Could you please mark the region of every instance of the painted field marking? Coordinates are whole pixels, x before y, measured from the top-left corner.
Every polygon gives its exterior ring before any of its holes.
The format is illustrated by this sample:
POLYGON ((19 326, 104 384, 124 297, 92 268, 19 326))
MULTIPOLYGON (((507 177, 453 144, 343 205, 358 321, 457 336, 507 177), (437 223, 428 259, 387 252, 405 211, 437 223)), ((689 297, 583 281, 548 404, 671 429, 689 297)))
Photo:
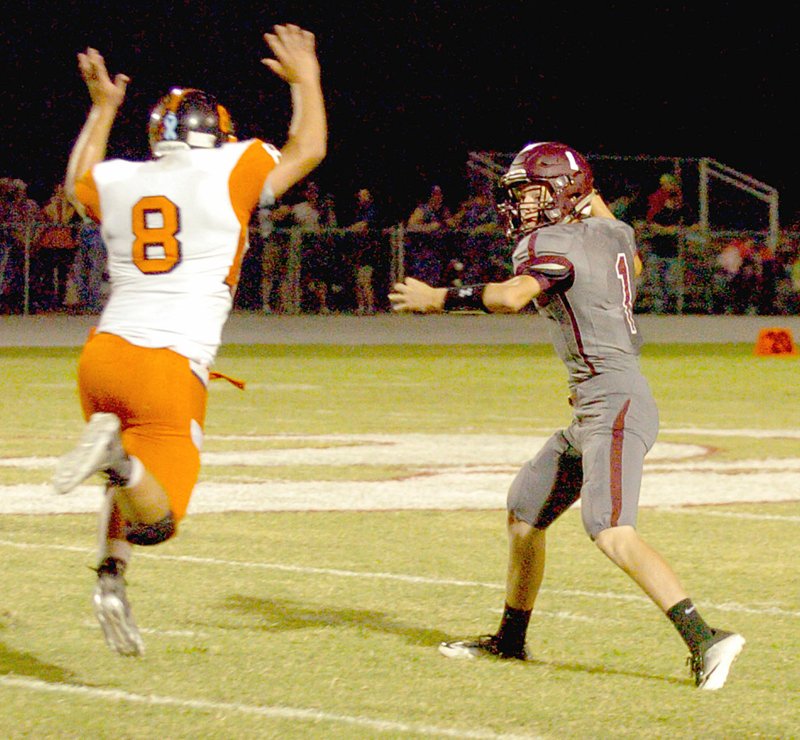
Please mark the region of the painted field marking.
POLYGON ((412 733, 426 736, 462 738, 469 740, 535 740, 543 736, 500 734, 478 729, 461 729, 413 723, 376 719, 355 715, 344 715, 312 709, 282 706, 266 706, 183 698, 156 694, 138 694, 120 690, 57 682, 47 682, 36 679, 9 675, 0 675, 0 685, 30 691, 78 695, 99 700, 155 706, 169 706, 178 708, 261 716, 270 719, 283 719, 315 723, 326 722, 366 728, 382 732, 412 733))
MULTIPOLYGON (((426 585, 490 589, 494 591, 504 591, 505 587, 503 583, 443 578, 376 571, 355 571, 344 569, 303 566, 293 564, 230 560, 208 557, 151 553, 138 551, 135 559, 148 559, 181 563, 284 572, 305 575, 340 578, 369 579, 426 585)), ((646 596, 634 593, 625 593, 576 589, 559 589, 542 587, 540 593, 554 595, 558 597, 600 599, 642 604, 650 606, 652 602, 646 596)), ((769 615, 790 618, 800 618, 800 610, 788 609, 772 604, 754 606, 728 602, 720 604, 709 602, 698 602, 698 606, 722 611, 769 615)), ((0 546, 24 549, 77 552, 91 555, 95 551, 85 548, 53 544, 29 543, 0 538, 0 546)))
MULTIPOLYGON (((407 434, 303 435, 282 434, 253 436, 209 437, 216 442, 262 444, 259 449, 204 452, 201 479, 193 495, 188 513, 235 511, 365 510, 460 509, 503 510, 507 488, 520 465, 537 452, 549 436, 477 434, 407 434), (405 471, 391 480, 270 480, 269 468, 278 466, 326 470, 369 466, 397 467, 405 471)), ((648 456, 640 501, 642 507, 770 501, 800 501, 800 459, 715 461, 703 445, 657 442, 648 456)), ((96 511, 98 503, 98 485, 81 485, 67 496, 55 497, 46 484, 0 486, 0 513, 79 513, 96 511)), ((0 458, 0 466, 29 470, 52 469, 56 458, 0 458)), ((694 430, 685 433, 749 436, 789 436, 793 430, 694 430)))
POLYGON ((782 523, 800 523, 800 516, 771 514, 761 514, 745 512, 734 512, 718 511, 705 507, 701 508, 689 507, 682 508, 673 507, 660 510, 666 513, 671 513, 687 515, 697 515, 745 520, 760 521, 774 521, 782 523))

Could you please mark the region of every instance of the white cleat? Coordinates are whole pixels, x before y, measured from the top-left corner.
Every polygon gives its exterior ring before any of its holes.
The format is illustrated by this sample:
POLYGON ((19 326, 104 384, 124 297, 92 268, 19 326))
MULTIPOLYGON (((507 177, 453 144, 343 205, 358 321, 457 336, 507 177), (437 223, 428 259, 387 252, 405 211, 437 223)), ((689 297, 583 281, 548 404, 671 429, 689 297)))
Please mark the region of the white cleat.
POLYGON ((131 608, 126 595, 125 583, 122 576, 108 573, 100 573, 93 596, 94 612, 103 632, 108 647, 122 656, 139 656, 144 654, 144 643, 134 620, 131 608))
POLYGON ((56 471, 51 480, 51 484, 56 493, 66 494, 95 473, 106 469, 126 458, 121 444, 120 431, 120 420, 116 415, 109 413, 97 413, 92 415, 84 430, 78 445, 61 457, 56 465, 56 471))
POLYGON ((504 651, 495 635, 487 635, 471 640, 466 640, 442 642, 438 647, 439 653, 446 657, 454 659, 473 659, 485 656, 491 656, 504 659, 513 659, 525 661, 530 659, 526 648, 512 652, 504 651))
POLYGON ((692 654, 689 659, 696 686, 702 690, 719 690, 725 685, 731 666, 742 650, 746 641, 741 635, 720 630, 714 630, 714 636, 700 646, 697 653, 692 654))

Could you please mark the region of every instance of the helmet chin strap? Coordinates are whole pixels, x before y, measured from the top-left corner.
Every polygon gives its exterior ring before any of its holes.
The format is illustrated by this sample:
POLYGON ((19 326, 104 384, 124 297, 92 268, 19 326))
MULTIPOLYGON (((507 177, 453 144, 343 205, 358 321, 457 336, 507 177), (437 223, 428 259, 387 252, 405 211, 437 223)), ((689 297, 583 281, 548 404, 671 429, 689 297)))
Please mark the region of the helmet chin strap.
POLYGON ((571 214, 565 222, 573 222, 590 216, 591 212, 591 202, 594 196, 593 192, 586 195, 577 202, 573 208, 571 214))

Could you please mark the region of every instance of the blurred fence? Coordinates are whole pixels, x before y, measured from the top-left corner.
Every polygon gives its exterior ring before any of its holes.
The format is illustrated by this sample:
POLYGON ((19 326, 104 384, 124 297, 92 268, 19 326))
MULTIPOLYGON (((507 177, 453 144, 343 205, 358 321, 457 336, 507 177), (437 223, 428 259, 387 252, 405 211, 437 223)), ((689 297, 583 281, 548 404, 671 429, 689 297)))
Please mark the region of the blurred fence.
MULTIPOLYGON (((694 158, 645 155, 632 156, 587 154, 595 177, 595 184, 608 204, 623 198, 626 202, 627 220, 633 221, 644 218, 647 206, 647 196, 658 188, 662 174, 671 174, 679 181, 684 198, 686 224, 698 223, 712 232, 737 232, 742 230, 763 232, 769 245, 775 250, 779 240, 779 194, 776 189, 748 175, 708 157, 694 158)), ((468 173, 495 181, 508 167, 515 154, 483 151, 469 153, 467 163, 468 173)))
MULTIPOLYGON (((345 229, 304 230, 300 228, 276 229, 266 240, 254 229, 250 236, 250 247, 243 260, 241 278, 234 305, 236 310, 282 314, 321 313, 370 313, 389 311, 388 295, 394 282, 410 275, 438 285, 456 285, 502 280, 510 276, 511 245, 500 231, 448 229, 437 234, 409 232, 400 224, 357 235, 345 229)), ((640 220, 633 221, 646 268, 640 280, 636 309, 638 313, 787 315, 800 313, 800 233, 783 231, 773 247, 767 229, 712 229, 695 223, 680 229, 678 257, 667 262, 650 255, 648 227, 640 220)), ((36 227, 0 223, 0 313, 24 314, 57 311, 87 312, 74 283, 80 283, 103 257, 96 256, 86 264, 73 263, 66 278, 70 285, 57 285, 65 279, 49 262, 41 263, 41 252, 33 246, 36 227), (63 296, 55 306, 53 296, 63 296)))

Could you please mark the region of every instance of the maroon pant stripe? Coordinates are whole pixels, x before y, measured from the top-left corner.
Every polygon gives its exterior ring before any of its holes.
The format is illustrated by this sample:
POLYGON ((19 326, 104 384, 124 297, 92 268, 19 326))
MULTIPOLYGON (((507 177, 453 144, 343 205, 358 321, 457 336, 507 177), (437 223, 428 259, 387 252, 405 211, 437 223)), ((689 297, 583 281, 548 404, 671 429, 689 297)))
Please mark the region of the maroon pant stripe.
POLYGON ((611 526, 617 526, 622 506, 622 461, 624 437, 625 419, 630 403, 630 398, 625 403, 615 419, 612 430, 612 440, 610 454, 610 491, 612 508, 611 513, 611 526))

